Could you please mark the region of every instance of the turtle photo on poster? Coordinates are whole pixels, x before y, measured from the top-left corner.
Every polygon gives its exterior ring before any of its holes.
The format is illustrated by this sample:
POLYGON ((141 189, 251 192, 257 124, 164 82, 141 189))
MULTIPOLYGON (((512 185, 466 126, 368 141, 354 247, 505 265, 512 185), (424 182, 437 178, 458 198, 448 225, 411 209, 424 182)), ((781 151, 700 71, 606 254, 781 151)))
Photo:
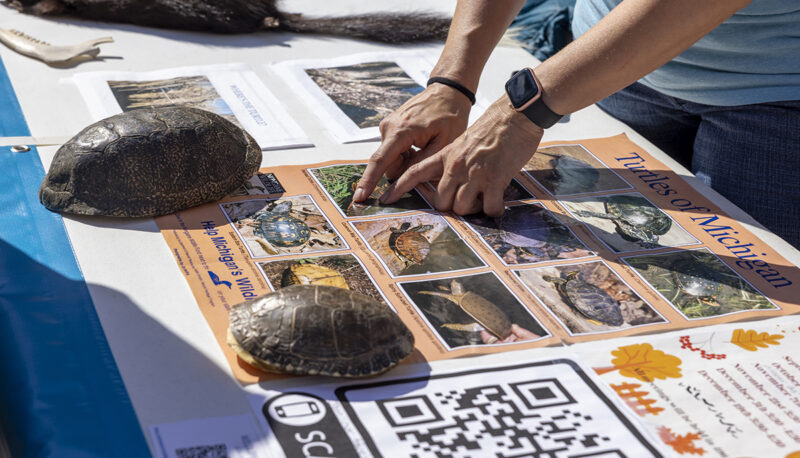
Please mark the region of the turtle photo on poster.
POLYGON ((668 215, 639 193, 620 194, 577 198, 559 201, 571 214, 587 225, 591 232, 616 253, 656 249, 666 247, 676 247, 701 243, 668 215))
POLYGON ((368 296, 391 307, 377 287, 359 260, 352 254, 345 254, 272 261, 264 261, 256 263, 265 276, 273 291, 292 285, 304 284, 332 286, 359 292, 368 296))
POLYGON ((513 271, 531 292, 568 330, 572 335, 614 331, 632 327, 661 323, 666 323, 665 319, 602 261, 592 261, 583 263, 552 266, 513 271))
POLYGON ((346 244, 327 219, 310 196, 295 196, 276 199, 256 199, 218 204, 244 243, 253 258, 300 253, 338 250, 348 248, 346 244))
POLYGON ((486 265, 470 246, 466 244, 441 215, 425 213, 408 216, 352 222, 350 223, 382 263, 392 277, 458 271, 485 266, 486 265))
POLYGON ((508 187, 504 190, 503 197, 503 202, 511 202, 530 199, 535 197, 532 193, 516 179, 512 179, 508 187))
POLYGON ((549 332, 545 329, 518 298, 502 283, 494 272, 481 273, 481 274, 398 283, 401 288, 446 348, 451 349, 466 346, 509 343, 533 340, 548 336, 549 332))
POLYGON ((322 68, 308 68, 304 71, 320 89, 360 128, 374 127, 379 125, 380 121, 415 95, 423 91, 425 88, 412 79, 397 63, 388 61, 368 62, 345 66, 322 68))
POLYGON ((590 256, 594 254, 581 242, 569 228, 556 219, 554 215, 538 203, 507 206, 502 216, 498 218, 489 217, 482 213, 461 217, 468 224, 506 265, 515 265, 535 263, 559 259, 572 259, 590 256))
POLYGON ((561 197, 596 192, 632 189, 631 185, 605 165, 585 148, 581 145, 559 145, 539 148, 522 169, 554 196, 561 197))
POLYGON ((756 310, 773 310, 778 308, 775 304, 729 267, 707 248, 679 251, 658 254, 635 256, 621 258, 629 265, 667 301, 670 303, 688 319, 696 319, 720 316, 740 312, 756 310))
POLYGON ((351 217, 388 214, 431 209, 430 205, 426 202, 419 192, 414 189, 406 193, 394 203, 385 205, 380 203, 379 198, 386 191, 390 184, 386 177, 382 176, 376 185, 374 190, 367 199, 361 202, 354 202, 353 198, 358 182, 366 169, 366 164, 346 164, 318 168, 308 169, 318 183, 346 217, 351 217))
POLYGON ((170 106, 188 106, 212 112, 221 116, 242 128, 242 126, 227 103, 219 94, 207 76, 199 75, 148 81, 108 81, 107 84, 123 111, 128 111, 139 108, 170 106))

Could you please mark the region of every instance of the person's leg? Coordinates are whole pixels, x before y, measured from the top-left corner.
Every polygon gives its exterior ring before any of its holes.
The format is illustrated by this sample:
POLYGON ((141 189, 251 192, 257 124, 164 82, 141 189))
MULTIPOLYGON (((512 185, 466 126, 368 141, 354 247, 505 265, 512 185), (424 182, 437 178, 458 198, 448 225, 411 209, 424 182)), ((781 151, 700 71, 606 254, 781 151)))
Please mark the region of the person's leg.
POLYGON ((688 113, 684 109, 684 101, 662 94, 639 83, 635 83, 597 103, 601 109, 617 119, 625 123, 687 168, 690 168, 695 135, 700 122, 700 116, 688 113))
POLYGON ((794 246, 800 248, 800 101, 729 107, 707 107, 701 112, 702 120, 695 141, 691 171, 702 180, 765 226, 794 246))

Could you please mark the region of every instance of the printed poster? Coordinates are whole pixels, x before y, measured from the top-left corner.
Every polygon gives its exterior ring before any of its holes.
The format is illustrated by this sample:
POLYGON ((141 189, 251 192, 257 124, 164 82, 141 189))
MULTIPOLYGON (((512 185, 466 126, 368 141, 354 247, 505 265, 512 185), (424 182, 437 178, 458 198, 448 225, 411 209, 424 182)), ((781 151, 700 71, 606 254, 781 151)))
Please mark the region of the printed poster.
MULTIPOLYGON (((326 59, 314 59, 277 62, 267 66, 284 80, 318 117, 334 138, 343 143, 380 139, 379 122, 415 95, 423 91, 439 55, 436 51, 416 51, 365 53, 326 59)), ((470 114, 470 121, 476 120, 488 105, 479 97, 470 114)))
POLYGON ((435 363, 426 370, 422 368, 402 376, 390 374, 371 381, 344 381, 334 384, 282 390, 253 386, 249 398, 254 412, 266 434, 266 444, 273 456, 298 456, 312 452, 319 456, 391 457, 396 456, 436 457, 441 456, 543 456, 666 457, 664 446, 656 437, 648 433, 624 405, 585 368, 569 357, 543 359, 528 352, 515 352, 503 358, 486 358, 456 361, 446 369, 435 363))
POLYGON ((672 450, 676 456, 737 457, 749 456, 756 457, 796 458, 800 453, 800 317, 795 316, 756 322, 730 324, 644 337, 631 337, 607 342, 575 345, 571 349, 605 381, 672 450))
POLYGON ((231 197, 156 220, 236 377, 244 384, 281 377, 250 368, 225 344, 230 306, 291 284, 324 282, 366 293, 396 312, 415 335, 416 349, 410 360, 418 362, 614 338, 799 313, 800 271, 625 136, 543 145, 509 186, 506 212, 499 218, 436 212, 431 206, 432 188, 423 184, 390 206, 380 206, 377 199, 388 184, 384 179, 366 203, 354 203, 351 196, 366 164, 361 161, 265 168, 231 197), (565 180, 583 179, 581 187, 566 185, 565 180))
POLYGON ((297 123, 290 117, 284 106, 263 84, 247 64, 222 64, 216 65, 174 68, 147 72, 92 72, 75 74, 74 80, 89 108, 91 114, 95 121, 137 108, 183 105, 198 108, 218 114, 242 128, 252 135, 263 150, 313 146, 297 123))

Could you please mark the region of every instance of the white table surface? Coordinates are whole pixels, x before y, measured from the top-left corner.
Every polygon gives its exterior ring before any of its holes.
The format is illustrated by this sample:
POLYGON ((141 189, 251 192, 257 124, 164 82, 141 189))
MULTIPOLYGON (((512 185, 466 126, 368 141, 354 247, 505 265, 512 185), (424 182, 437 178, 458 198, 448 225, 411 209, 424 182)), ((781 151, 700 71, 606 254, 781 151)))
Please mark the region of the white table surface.
MULTIPOLYGON (((197 418, 250 413, 242 388, 236 381, 153 219, 131 220, 64 217, 67 231, 126 387, 149 442, 149 425, 197 418)), ((289 112, 308 134, 316 147, 264 153, 263 166, 318 162, 333 159, 367 159, 379 143, 338 144, 329 136, 313 113, 289 91, 285 83, 263 68, 264 62, 327 57, 394 48, 390 46, 332 37, 268 33, 228 36, 150 29, 125 25, 109 25, 71 20, 48 20, 22 15, 4 7, 0 9, 0 28, 15 28, 52 44, 69 44, 100 36, 113 36, 115 43, 102 45, 102 59, 66 69, 53 68, 4 48, 0 52, 33 136, 47 137, 58 136, 70 137, 93 121, 76 87, 68 81, 73 73, 91 71, 146 71, 180 66, 238 62, 249 63, 266 85, 285 103, 289 112)), ((572 115, 569 122, 556 125, 545 133, 544 141, 604 137, 624 133, 670 167, 795 264, 800 263, 800 252, 758 226, 752 219, 706 187, 642 137, 592 106, 572 115)), ((480 84, 480 93, 490 101, 500 96, 509 73, 525 66, 535 66, 538 61, 520 48, 498 47, 492 55, 480 84)), ((331 8, 331 2, 300 0, 285 4, 288 10, 321 13, 362 12, 362 2, 345 1, 331 8)), ((47 170, 57 146, 38 149, 47 170)), ((427 7, 429 2, 406 1, 402 8, 427 7)), ((455 1, 443 1, 433 6, 445 11, 451 10, 455 1)), ((295 384, 315 383, 315 378, 294 379, 295 384)))

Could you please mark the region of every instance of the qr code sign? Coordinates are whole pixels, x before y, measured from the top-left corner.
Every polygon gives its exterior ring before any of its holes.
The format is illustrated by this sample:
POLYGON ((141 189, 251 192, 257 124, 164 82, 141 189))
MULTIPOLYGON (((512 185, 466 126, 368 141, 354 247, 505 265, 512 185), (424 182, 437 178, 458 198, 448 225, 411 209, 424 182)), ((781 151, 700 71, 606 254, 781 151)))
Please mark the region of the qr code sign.
POLYGON ((349 401, 343 404, 374 455, 421 457, 524 456, 549 457, 634 457, 660 455, 585 375, 576 371, 577 367, 566 363, 536 367, 527 366, 509 370, 474 371, 428 379, 422 385, 420 380, 397 381, 379 386, 348 387, 336 392, 349 401), (384 393, 384 399, 370 399, 379 392, 384 393), (399 394, 385 399, 387 390, 399 394))
POLYGON ((202 446, 197 446, 175 449, 175 456, 178 458, 228 458, 227 448, 225 444, 216 444, 218 445, 202 446))

